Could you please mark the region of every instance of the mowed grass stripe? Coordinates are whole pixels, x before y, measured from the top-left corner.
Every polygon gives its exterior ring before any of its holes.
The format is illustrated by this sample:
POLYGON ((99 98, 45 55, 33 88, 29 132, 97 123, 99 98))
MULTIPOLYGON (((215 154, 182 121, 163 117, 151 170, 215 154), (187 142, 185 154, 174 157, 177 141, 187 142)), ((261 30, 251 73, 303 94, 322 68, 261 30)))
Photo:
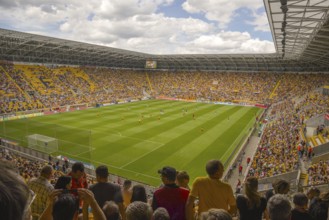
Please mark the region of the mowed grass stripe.
MULTIPOLYGON (((151 135, 144 132, 143 131, 140 135, 126 136, 128 137, 123 136, 121 140, 119 137, 114 138, 115 142, 116 143, 111 143, 107 142, 107 146, 108 152, 107 154, 102 154, 102 159, 114 162, 120 162, 115 166, 121 166, 124 164, 128 163, 129 161, 120 160, 120 155, 124 152, 129 152, 129 149, 134 147, 134 145, 138 144, 141 142, 146 144, 149 146, 151 145, 147 142, 152 142, 155 149, 159 146, 159 140, 162 135, 158 132, 157 136, 155 136, 156 134, 151 135), (146 135, 148 136, 143 138, 143 134, 148 134, 146 135), (124 144, 121 142, 125 142, 124 144)), ((169 139, 174 137, 169 137, 171 138, 165 138, 165 141, 171 140, 169 139)), ((161 122, 156 122, 157 127, 160 123, 161 126, 161 122)), ((149 128, 156 131, 159 129, 149 128)), ((175 134, 175 135, 179 136, 180 134, 179 133, 175 134)), ((169 129, 164 129, 166 130, 162 132, 165 132, 169 129)), ((161 140, 160 143, 162 142, 161 140)))
MULTIPOLYGON (((246 113, 242 117, 243 113, 251 108, 226 106, 208 104, 158 100, 152 100, 98 108, 34 118, 34 120, 48 123, 45 127, 41 127, 29 130, 37 132, 53 127, 57 124, 68 125, 68 129, 63 129, 62 135, 67 139, 81 143, 84 137, 79 136, 80 132, 69 132, 72 127, 82 128, 92 132, 91 142, 96 150, 92 151, 78 146, 64 146, 60 148, 67 152, 68 157, 88 162, 92 161, 96 165, 102 163, 108 165, 113 173, 157 186, 160 182, 156 172, 162 165, 171 165, 180 169, 184 169, 192 173, 200 171, 204 174, 204 163, 199 157, 206 157, 209 151, 211 156, 215 154, 210 148, 215 148, 218 155, 224 155, 223 163, 231 153, 226 153, 233 149, 228 149, 242 130, 243 124, 238 126, 234 123, 241 112, 241 118, 249 116, 249 122, 255 115, 246 113), (233 128, 238 132, 231 132, 235 137, 226 140, 222 154, 218 150, 218 141, 225 138, 224 134, 231 135, 225 131, 233 128), (144 124, 139 125, 138 120, 142 112, 144 116, 144 124), (117 144, 117 152, 112 152, 113 143, 117 144), (189 109, 184 117, 181 111, 185 108, 189 109), (196 116, 196 120, 191 119, 193 112, 196 116), (139 166, 143 161, 147 161, 146 165, 139 166), (164 109, 164 114, 160 115, 160 109, 164 109), (207 129, 208 123, 215 123, 207 129), (231 111, 237 107, 241 110, 231 111), (162 120, 156 119, 159 114, 162 120), (152 113, 152 118, 146 117, 152 113), (123 114, 126 120, 121 120, 123 114), (199 131, 204 127, 204 133, 199 131), (218 116, 228 114, 222 118, 218 116), (228 115, 231 120, 226 120, 228 115), (75 134, 73 138, 70 133, 75 134), (115 130, 116 126, 120 130, 115 130)), ((21 124, 17 123, 11 134, 15 136, 20 129, 21 124)), ((66 152, 60 152, 63 156, 66 152)), ((89 142, 85 138, 84 142, 89 142)))
MULTIPOLYGON (((153 137, 162 133, 164 133, 178 125, 186 122, 186 118, 185 118, 181 116, 180 118, 170 118, 172 119, 162 123, 158 121, 157 121, 156 125, 150 128, 147 129, 149 130, 139 132, 133 135, 130 135, 130 137, 139 138, 145 140, 143 141, 148 140, 153 137)), ((112 143, 111 144, 111 149, 110 151, 112 155, 118 154, 120 152, 128 148, 136 143, 136 140, 132 139, 125 139, 123 140, 119 140, 112 143), (123 147, 122 141, 124 141, 125 143, 123 147)), ((202 108, 206 108, 208 113, 209 112, 213 110, 212 105, 206 105, 202 108)), ((120 165, 121 167, 124 163, 120 165)))
MULTIPOLYGON (((189 143, 187 143, 180 148, 175 151, 175 153, 162 162, 165 164, 175 164, 181 169, 187 169, 191 161, 193 161, 206 149, 210 147, 215 147, 219 144, 216 142, 216 138, 224 133, 228 129, 241 119, 241 117, 249 110, 245 108, 242 108, 230 115, 230 119, 223 118, 223 120, 219 120, 217 124, 213 127, 207 128, 205 124, 203 125, 205 130, 202 132, 200 131, 195 134, 195 136, 199 136, 189 143)), ((210 155, 218 158, 222 158, 218 156, 222 154, 226 149, 217 148, 216 155, 210 155)))
POLYGON ((147 172, 154 173, 158 169, 153 166, 155 160, 159 164, 167 158, 174 154, 179 148, 191 142, 200 135, 200 129, 203 127, 207 127, 209 130, 217 124, 219 120, 220 121, 225 119, 234 112, 238 111, 241 107, 236 106, 234 107, 225 107, 228 109, 215 117, 217 119, 208 121, 202 125, 197 126, 192 128, 189 132, 183 134, 173 139, 157 150, 150 153, 140 160, 134 163, 127 166, 126 168, 139 172, 144 171, 142 172, 147 172))
MULTIPOLYGON (((223 133, 216 138, 213 143, 206 148, 205 147, 203 152, 199 153, 198 157, 194 158, 194 160, 189 163, 185 166, 186 168, 191 167, 191 173, 198 173, 199 171, 198 167, 203 167, 207 160, 211 159, 212 158, 221 158, 226 151, 229 150, 233 152, 234 148, 228 149, 235 140, 235 138, 239 136, 240 132, 244 130, 245 126, 247 126, 249 123, 254 114, 256 109, 249 109, 249 110, 242 115, 241 115, 240 119, 235 122, 232 126, 227 129, 225 129, 223 133), (222 152, 221 154, 218 152, 222 152), (208 157, 210 156, 211 158, 208 157)), ((225 163, 227 159, 228 158, 222 158, 222 162, 225 163)), ((203 168, 203 173, 205 174, 204 170, 203 168)))

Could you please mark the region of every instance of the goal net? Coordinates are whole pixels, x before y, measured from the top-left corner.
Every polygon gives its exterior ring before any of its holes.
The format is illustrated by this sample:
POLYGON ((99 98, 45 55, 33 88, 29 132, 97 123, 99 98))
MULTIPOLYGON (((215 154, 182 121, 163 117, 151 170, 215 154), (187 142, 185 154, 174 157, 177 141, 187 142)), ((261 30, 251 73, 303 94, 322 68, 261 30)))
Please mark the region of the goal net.
POLYGON ((44 152, 51 153, 58 151, 58 140, 55 138, 39 134, 35 134, 27 136, 28 142, 28 147, 36 150, 44 152))

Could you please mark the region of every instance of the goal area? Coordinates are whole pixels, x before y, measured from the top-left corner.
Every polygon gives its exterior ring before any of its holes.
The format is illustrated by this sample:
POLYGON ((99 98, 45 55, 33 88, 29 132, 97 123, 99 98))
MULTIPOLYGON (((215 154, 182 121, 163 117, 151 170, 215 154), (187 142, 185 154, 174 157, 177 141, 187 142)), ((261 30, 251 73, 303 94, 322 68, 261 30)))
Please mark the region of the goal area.
POLYGON ((58 139, 51 137, 39 134, 33 134, 27 136, 28 143, 28 147, 36 150, 49 153, 53 153, 58 151, 58 139))
POLYGON ((70 158, 76 158, 78 159, 83 158, 83 160, 87 162, 91 160, 92 147, 91 140, 91 130, 89 130, 49 123, 45 123, 29 119, 21 119, 19 120, 4 121, 0 123, 0 137, 15 141, 20 145, 45 153, 57 155, 64 155, 70 158))

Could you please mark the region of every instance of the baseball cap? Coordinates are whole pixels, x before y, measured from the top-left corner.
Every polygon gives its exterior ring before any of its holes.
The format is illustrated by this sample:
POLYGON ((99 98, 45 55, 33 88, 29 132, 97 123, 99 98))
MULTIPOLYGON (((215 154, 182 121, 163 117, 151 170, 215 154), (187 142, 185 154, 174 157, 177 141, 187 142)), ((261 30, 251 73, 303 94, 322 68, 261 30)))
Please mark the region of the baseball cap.
POLYGON ((175 181, 176 179, 176 175, 177 173, 175 168, 167 166, 163 167, 162 169, 158 170, 158 173, 162 175, 168 179, 168 180, 175 181))

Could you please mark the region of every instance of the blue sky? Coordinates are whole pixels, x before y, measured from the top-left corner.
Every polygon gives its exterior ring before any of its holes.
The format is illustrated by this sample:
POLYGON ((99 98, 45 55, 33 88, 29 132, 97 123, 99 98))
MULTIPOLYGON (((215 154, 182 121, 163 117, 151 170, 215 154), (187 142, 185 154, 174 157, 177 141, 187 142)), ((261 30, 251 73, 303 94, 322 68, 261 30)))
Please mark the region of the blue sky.
POLYGON ((81 0, 59 0, 55 1, 43 0, 0 0, 0 28, 9 29, 55 37, 130 50, 154 54, 217 54, 246 53, 271 53, 275 52, 271 33, 268 24, 267 18, 262 0, 136 0, 99 0, 95 1, 85 0, 82 5, 81 0))

